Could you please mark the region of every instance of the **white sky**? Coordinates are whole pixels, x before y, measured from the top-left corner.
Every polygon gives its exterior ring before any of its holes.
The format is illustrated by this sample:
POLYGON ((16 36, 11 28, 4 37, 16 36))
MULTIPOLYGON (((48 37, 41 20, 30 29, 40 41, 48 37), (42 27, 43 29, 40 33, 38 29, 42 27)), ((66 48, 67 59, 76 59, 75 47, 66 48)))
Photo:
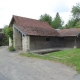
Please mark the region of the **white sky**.
POLYGON ((12 15, 16 15, 26 17, 35 19, 39 19, 40 15, 41 15, 45 13, 49 14, 50 15, 54 18, 57 12, 59 12, 60 15, 63 20, 64 22, 65 20, 65 24, 69 19, 71 14, 70 15, 71 11, 73 5, 76 5, 76 3, 80 3, 80 0, 0 0, 0 28, 3 28, 5 24, 6 25, 9 25, 10 21, 12 17, 12 15))

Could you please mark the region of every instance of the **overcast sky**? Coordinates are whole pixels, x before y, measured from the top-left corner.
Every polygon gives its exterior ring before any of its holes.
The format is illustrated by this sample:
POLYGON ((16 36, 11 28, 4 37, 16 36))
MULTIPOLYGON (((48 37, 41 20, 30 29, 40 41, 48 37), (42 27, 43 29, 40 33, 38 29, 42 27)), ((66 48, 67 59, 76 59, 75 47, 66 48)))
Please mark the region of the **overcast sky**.
POLYGON ((59 13, 61 17, 65 22, 65 23, 69 20, 71 13, 70 15, 73 4, 74 6, 75 4, 80 2, 80 0, 0 0, 0 28, 3 28, 5 24, 6 25, 9 25, 10 21, 12 17, 12 15, 16 15, 26 17, 35 19, 39 19, 40 15, 46 13, 50 15, 54 18, 57 12, 59 12, 59 13))

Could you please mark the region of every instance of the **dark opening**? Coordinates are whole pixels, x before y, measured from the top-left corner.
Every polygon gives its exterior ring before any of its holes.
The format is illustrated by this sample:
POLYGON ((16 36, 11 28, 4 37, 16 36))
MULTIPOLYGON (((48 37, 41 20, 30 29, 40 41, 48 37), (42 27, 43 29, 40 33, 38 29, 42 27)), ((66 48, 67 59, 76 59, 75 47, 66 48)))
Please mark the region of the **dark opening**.
POLYGON ((50 38, 46 38, 46 41, 50 41, 50 38))
POLYGON ((64 41, 64 37, 59 37, 58 40, 60 41, 64 41))

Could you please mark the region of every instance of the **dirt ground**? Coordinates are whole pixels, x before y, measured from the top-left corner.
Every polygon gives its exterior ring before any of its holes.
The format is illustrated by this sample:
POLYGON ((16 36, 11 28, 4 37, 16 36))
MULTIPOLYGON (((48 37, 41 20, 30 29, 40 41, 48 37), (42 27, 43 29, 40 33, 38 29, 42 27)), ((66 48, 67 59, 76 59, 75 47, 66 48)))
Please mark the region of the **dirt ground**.
POLYGON ((8 51, 8 47, 6 46, 2 46, 4 47, 0 47, 0 74, 1 74, 0 76, 2 76, 2 79, 0 79, 1 80, 6 80, 4 79, 9 80, 71 80, 77 73, 76 71, 69 67, 68 67, 65 65, 51 61, 38 59, 25 57, 21 57, 19 54, 19 52, 10 52, 8 51))

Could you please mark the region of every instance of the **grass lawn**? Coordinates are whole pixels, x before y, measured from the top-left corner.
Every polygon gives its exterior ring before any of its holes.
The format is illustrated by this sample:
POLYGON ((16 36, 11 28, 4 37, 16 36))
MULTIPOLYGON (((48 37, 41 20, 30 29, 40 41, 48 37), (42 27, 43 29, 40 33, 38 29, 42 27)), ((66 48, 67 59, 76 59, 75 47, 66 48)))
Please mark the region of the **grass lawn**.
POLYGON ((31 57, 44 59, 47 60, 51 60, 60 62, 72 67, 76 67, 76 71, 79 72, 80 72, 80 49, 74 49, 70 50, 66 50, 57 52, 53 52, 45 55, 34 54, 28 53, 26 54, 22 53, 19 55, 24 56, 31 57))

